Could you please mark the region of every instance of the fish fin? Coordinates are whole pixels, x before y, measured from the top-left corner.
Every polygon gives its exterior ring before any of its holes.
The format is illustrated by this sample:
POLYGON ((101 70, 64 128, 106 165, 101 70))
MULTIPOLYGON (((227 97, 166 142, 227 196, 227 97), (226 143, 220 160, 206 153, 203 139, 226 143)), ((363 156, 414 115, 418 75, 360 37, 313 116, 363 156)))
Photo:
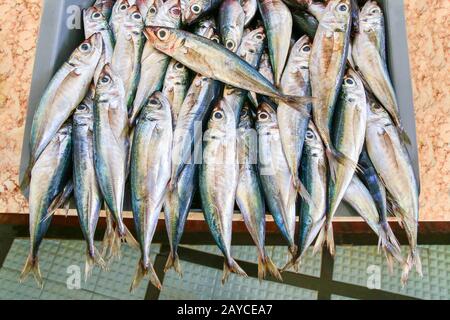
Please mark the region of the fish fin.
POLYGON ((288 248, 289 253, 288 258, 288 260, 284 267, 280 270, 283 272, 293 267, 296 272, 298 272, 299 268, 299 258, 300 256, 298 250, 298 246, 294 245, 293 245, 288 248))
POLYGON ((179 260, 178 254, 175 251, 174 253, 170 253, 167 260, 164 270, 164 272, 168 272, 172 267, 182 278, 182 273, 181 266, 179 260))
POLYGON ((27 259, 23 269, 20 276, 19 281, 21 283, 25 281, 30 273, 32 273, 34 277, 35 280, 40 288, 43 289, 43 281, 39 265, 38 257, 34 257, 30 254, 27 259))
POLYGON ((405 286, 407 282, 409 275, 410 272, 413 266, 417 267, 416 268, 417 273, 422 277, 423 277, 422 266, 420 257, 418 252, 416 248, 408 254, 407 260, 403 268, 401 279, 402 285, 405 286))
POLYGON ((297 178, 296 180, 295 178, 295 187, 298 193, 302 199, 308 203, 308 205, 312 206, 312 207, 316 208, 316 206, 312 199, 311 195, 301 181, 297 178))
POLYGON ((326 237, 325 239, 326 231, 326 225, 324 224, 321 228, 317 237, 313 250, 313 255, 314 255, 321 250, 325 243, 326 237))
POLYGON ((150 281, 157 289, 161 290, 162 286, 160 281, 151 263, 146 267, 143 263, 142 259, 141 259, 138 264, 137 266, 135 275, 130 288, 130 292, 133 293, 139 286, 141 282, 144 278, 148 276, 150 280, 150 281))
POLYGON ((121 237, 121 241, 125 242, 133 248, 135 249, 139 249, 140 248, 139 244, 129 229, 125 226, 124 225, 124 229, 125 233, 124 236, 121 237))
POLYGON ((116 259, 120 260, 121 258, 121 241, 119 233, 117 228, 111 230, 107 230, 104 237, 103 242, 103 248, 102 253, 103 259, 109 263, 113 260, 116 259))
POLYGON ((106 259, 106 257, 111 257, 109 251, 111 247, 113 238, 114 238, 114 224, 113 220, 112 215, 108 209, 108 208, 105 202, 106 218, 106 228, 104 236, 102 243, 102 252, 101 254, 104 259, 106 259))
POLYGON ((408 134, 407 133, 403 127, 399 126, 397 128, 400 138, 404 144, 409 145, 411 145, 412 144, 408 134))
POLYGON ((58 209, 63 207, 66 213, 66 217, 67 217, 69 212, 70 207, 70 201, 71 195, 74 189, 73 181, 69 181, 60 194, 54 199, 52 203, 49 207, 48 212, 49 215, 53 215, 58 209))
POLYGON ((329 251, 332 256, 336 255, 335 254, 335 246, 333 228, 332 223, 331 221, 327 227, 326 240, 329 251))
POLYGON ((222 280, 222 284, 225 284, 228 279, 230 274, 233 273, 246 277, 248 277, 247 276, 246 272, 242 269, 234 259, 230 257, 224 264, 223 275, 222 280))
POLYGON ((399 262, 404 263, 403 258, 401 254, 401 249, 399 244, 392 231, 392 230, 387 222, 380 224, 379 229, 379 235, 378 250, 382 249, 385 254, 387 264, 390 274, 393 274, 394 259, 399 262))
POLYGON ((32 169, 33 169, 33 165, 30 161, 30 163, 26 169, 20 182, 20 190, 25 194, 29 187, 30 186, 32 169))
POLYGON ((297 258, 289 260, 281 269, 281 272, 284 272, 290 269, 291 268, 297 269, 299 268, 300 260, 298 256, 297 258))
POLYGON ((88 248, 87 250, 85 266, 85 282, 91 277, 93 269, 95 265, 99 266, 102 270, 106 270, 107 266, 105 262, 96 248, 95 247, 91 250, 88 248))
POLYGON ((346 155, 339 151, 333 148, 327 148, 326 151, 327 158, 330 170, 330 175, 334 182, 336 178, 337 169, 338 165, 339 164, 346 167, 350 167, 354 170, 356 171, 358 167, 358 164, 352 160, 347 157, 346 155))
POLYGON ((283 281, 280 272, 269 256, 266 253, 263 257, 263 255, 259 255, 258 258, 258 278, 260 282, 264 279, 268 271, 268 273, 269 273, 279 281, 283 281))

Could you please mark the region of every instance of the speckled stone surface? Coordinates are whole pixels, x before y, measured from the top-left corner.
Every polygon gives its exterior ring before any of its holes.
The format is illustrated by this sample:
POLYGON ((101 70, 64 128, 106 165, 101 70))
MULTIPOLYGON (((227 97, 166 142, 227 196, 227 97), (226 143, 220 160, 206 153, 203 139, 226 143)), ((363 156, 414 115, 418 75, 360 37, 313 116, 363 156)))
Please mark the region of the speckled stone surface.
MULTIPOLYGON (((450 73, 449 53, 450 37, 450 2, 431 0, 405 0, 405 10, 407 18, 408 38, 413 81, 414 95, 420 162, 420 170, 422 186, 421 201, 421 220, 450 220, 450 73)), ((22 0, 16 1, 0 0, 0 74, 0 119, 1 123, 0 134, 0 213, 22 213, 27 211, 27 205, 18 188, 18 175, 27 104, 42 4, 40 0, 22 0)))

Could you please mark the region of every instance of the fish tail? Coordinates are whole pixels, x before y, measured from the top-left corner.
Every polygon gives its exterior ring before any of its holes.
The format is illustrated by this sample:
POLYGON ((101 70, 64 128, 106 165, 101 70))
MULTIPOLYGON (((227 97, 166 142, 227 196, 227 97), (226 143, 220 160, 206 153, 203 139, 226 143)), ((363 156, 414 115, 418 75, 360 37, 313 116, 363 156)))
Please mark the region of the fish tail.
POLYGON ((246 272, 242 269, 234 259, 230 257, 231 258, 227 259, 229 261, 225 261, 224 266, 222 281, 222 284, 225 284, 230 274, 233 273, 246 277, 248 277, 247 276, 246 272))
POLYGON ((298 248, 298 246, 294 245, 292 245, 288 248, 289 252, 288 261, 285 265, 281 270, 283 272, 288 270, 293 267, 295 271, 298 271, 299 269, 300 256, 298 248))
POLYGON ((106 270, 107 266, 104 260, 98 251, 95 247, 94 247, 90 249, 88 248, 87 250, 85 266, 85 281, 86 283, 88 279, 92 274, 92 272, 95 265, 99 266, 102 270, 106 270))
POLYGON ((104 236, 103 243, 102 255, 104 260, 109 262, 115 259, 116 259, 120 260, 121 256, 121 241, 119 232, 117 228, 109 230, 106 231, 104 236))
POLYGON ((421 276, 419 277, 423 277, 422 266, 421 261, 418 250, 417 248, 409 252, 406 262, 404 265, 402 273, 401 280, 403 286, 406 285, 411 269, 415 266, 416 270, 416 272, 421 276))
POLYGON ((144 278, 148 276, 150 280, 150 281, 154 286, 160 290, 161 290, 162 286, 160 281, 151 263, 148 264, 148 266, 145 266, 142 259, 141 259, 138 264, 137 266, 135 275, 130 288, 130 292, 133 293, 139 286, 141 282, 144 278))
POLYGON ((379 246, 386 248, 392 255, 398 261, 402 262, 403 258, 401 254, 401 248, 399 243, 396 237, 388 223, 388 222, 385 221, 381 223, 379 233, 379 246))
POLYGON ((326 240, 326 225, 324 224, 321 228, 319 232, 313 249, 313 253, 314 255, 321 250, 321 249, 324 245, 326 240))
POLYGON ((409 136, 405 130, 402 126, 398 126, 397 128, 398 128, 399 135, 404 144, 409 145, 411 145, 411 140, 409 136))
POLYGON ((170 253, 167 260, 164 270, 164 272, 166 272, 170 270, 172 268, 181 276, 182 276, 182 272, 181 267, 179 260, 178 254, 175 251, 174 253, 170 253))
POLYGON ((133 248, 135 249, 139 249, 140 248, 139 244, 129 229, 124 225, 123 227, 124 233, 123 231, 123 235, 121 235, 121 241, 125 242, 133 248))
POLYGON ((29 274, 32 273, 35 279, 35 280, 41 289, 43 288, 43 281, 39 266, 38 257, 34 257, 30 254, 27 259, 23 269, 19 278, 19 282, 21 282, 21 283, 26 280, 29 274))
POLYGON ((265 277, 267 273, 269 273, 273 276, 280 281, 282 281, 282 277, 277 267, 273 262, 270 257, 266 254, 262 255, 258 255, 258 277, 261 282, 265 277))
POLYGON ((328 249, 331 255, 334 256, 335 254, 335 245, 333 229, 332 222, 330 222, 326 230, 326 241, 328 249))

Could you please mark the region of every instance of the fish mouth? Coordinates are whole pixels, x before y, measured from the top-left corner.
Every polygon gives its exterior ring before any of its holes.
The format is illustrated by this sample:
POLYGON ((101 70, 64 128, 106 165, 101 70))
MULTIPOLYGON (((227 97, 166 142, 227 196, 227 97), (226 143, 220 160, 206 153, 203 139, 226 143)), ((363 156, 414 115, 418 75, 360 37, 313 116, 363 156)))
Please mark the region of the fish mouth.
POLYGON ((156 34, 159 29, 159 27, 149 26, 144 29, 144 33, 147 38, 149 42, 154 43, 157 39, 157 38, 156 34))

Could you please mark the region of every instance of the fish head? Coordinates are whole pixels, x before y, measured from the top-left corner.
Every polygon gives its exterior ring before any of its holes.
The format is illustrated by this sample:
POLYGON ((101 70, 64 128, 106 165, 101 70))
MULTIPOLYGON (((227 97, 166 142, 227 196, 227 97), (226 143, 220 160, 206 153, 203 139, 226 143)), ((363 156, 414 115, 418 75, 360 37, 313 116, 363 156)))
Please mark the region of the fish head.
POLYGON ((393 124, 388 112, 386 110, 380 103, 373 98, 369 97, 367 102, 368 106, 368 122, 371 123, 377 123, 381 126, 388 126, 393 125, 393 124))
POLYGON ((187 25, 191 24, 199 18, 207 11, 211 8, 210 0, 186 0, 184 5, 182 17, 182 24, 187 24, 187 25))
POLYGON ((263 26, 261 26, 252 31, 248 31, 244 37, 238 51, 238 55, 244 60, 252 64, 257 63, 261 56, 263 48, 264 48, 264 44, 266 37, 263 26))
POLYGON ((178 30, 176 29, 164 27, 146 27, 144 33, 151 44, 158 50, 171 56, 175 51, 183 46, 186 40, 186 36, 178 30))
POLYGON ((87 125, 92 126, 93 120, 93 114, 94 96, 95 88, 92 84, 90 89, 88 93, 84 99, 80 104, 75 110, 73 116, 73 122, 75 126, 85 126, 87 125))
POLYGON ((291 50, 291 56, 293 56, 296 60, 299 67, 308 69, 309 67, 309 62, 312 48, 312 44, 309 37, 306 35, 304 35, 295 43, 291 50))
POLYGON ((240 32, 236 26, 229 25, 222 28, 221 37, 225 47, 230 51, 232 52, 236 52, 238 50, 238 46, 241 40, 240 37, 240 32))
POLYGON ((311 156, 316 157, 323 157, 325 153, 325 151, 324 146, 319 133, 317 129, 312 121, 310 121, 309 125, 308 123, 308 128, 305 135, 305 150, 311 154, 311 156))
POLYGON ((69 64, 78 69, 80 68, 89 67, 89 68, 97 64, 100 58, 103 51, 103 39, 101 33, 95 33, 87 39, 81 43, 81 45, 75 50, 71 56, 68 61, 69 64))
MULTIPOLYGON (((349 101, 366 101, 365 89, 362 81, 359 75, 351 68, 349 68, 343 79, 342 88, 341 94, 343 98, 349 101)), ((354 105, 359 105, 358 103, 354 105)))
POLYGON ((208 38, 211 38, 214 33, 215 33, 216 27, 216 23, 214 18, 212 17, 205 17, 198 22, 193 32, 197 35, 208 38))
POLYGON ((265 130, 275 129, 278 128, 276 112, 273 106, 267 101, 263 101, 258 107, 257 111, 257 115, 256 126, 258 131, 265 130))
POLYGON ((175 60, 172 60, 168 67, 168 69, 166 75, 166 81, 168 81, 172 86, 176 84, 178 84, 174 82, 183 82, 183 83, 187 80, 188 74, 188 69, 181 63, 175 60))
POLYGON ((328 4, 325 10, 323 18, 320 22, 325 25, 334 32, 345 32, 349 26, 351 18, 352 12, 351 0, 331 0, 328 4))
POLYGON ((62 142, 66 140, 71 138, 72 130, 72 126, 73 126, 71 118, 64 123, 53 138, 52 142, 62 142))
POLYGON ((236 118, 233 110, 224 100, 220 100, 216 105, 213 110, 211 114, 210 120, 208 125, 209 129, 217 130, 225 134, 228 133, 229 129, 236 129, 236 118))
POLYGON ((125 17, 127 14, 128 9, 131 7, 130 2, 129 4, 128 0, 118 0, 115 4, 113 8, 113 14, 116 19, 120 19, 125 17))
POLYGON ((163 122, 172 121, 171 114, 171 107, 170 103, 166 97, 161 92, 157 91, 150 97, 146 105, 143 109, 138 121, 140 122, 145 121, 152 121, 163 122))
POLYGON ((144 27, 144 23, 142 14, 140 13, 139 8, 135 5, 128 7, 126 18, 125 18, 123 26, 126 28, 127 32, 135 35, 139 35, 141 34, 144 27))
POLYGON ((361 10, 360 15, 360 28, 362 32, 369 32, 380 29, 384 28, 384 16, 382 10, 376 1, 372 1, 368 0, 365 4, 361 10))
POLYGON ((102 11, 100 7, 93 6, 83 11, 83 14, 84 28, 89 31, 90 34, 96 33, 101 31, 108 30, 109 28, 108 22, 102 11))
POLYGON ((146 26, 158 26, 174 28, 179 28, 181 21, 181 9, 179 0, 155 0, 149 8, 146 19, 146 26))
POLYGON ((111 11, 114 5, 114 1, 112 0, 96 0, 96 1, 93 6, 96 7, 102 11, 102 13, 106 13, 107 12, 111 13, 111 11))
POLYGON ((242 108, 240 114, 239 123, 238 128, 241 129, 247 130, 252 128, 252 123, 253 123, 252 119, 251 110, 249 105, 247 101, 242 108))
POLYGON ((139 10, 143 16, 144 17, 146 17, 148 12, 149 8, 154 4, 155 0, 136 0, 135 3, 138 6, 139 10))
POLYGON ((106 102, 106 100, 117 99, 122 99, 125 95, 125 91, 123 83, 120 77, 116 75, 112 69, 110 64, 108 62, 103 68, 98 79, 95 91, 97 97, 101 96, 103 101, 99 102, 106 102))
POLYGON ((273 70, 272 69, 270 60, 269 56, 267 52, 263 52, 263 53, 260 60, 259 72, 268 80, 273 84, 274 82, 273 70))

